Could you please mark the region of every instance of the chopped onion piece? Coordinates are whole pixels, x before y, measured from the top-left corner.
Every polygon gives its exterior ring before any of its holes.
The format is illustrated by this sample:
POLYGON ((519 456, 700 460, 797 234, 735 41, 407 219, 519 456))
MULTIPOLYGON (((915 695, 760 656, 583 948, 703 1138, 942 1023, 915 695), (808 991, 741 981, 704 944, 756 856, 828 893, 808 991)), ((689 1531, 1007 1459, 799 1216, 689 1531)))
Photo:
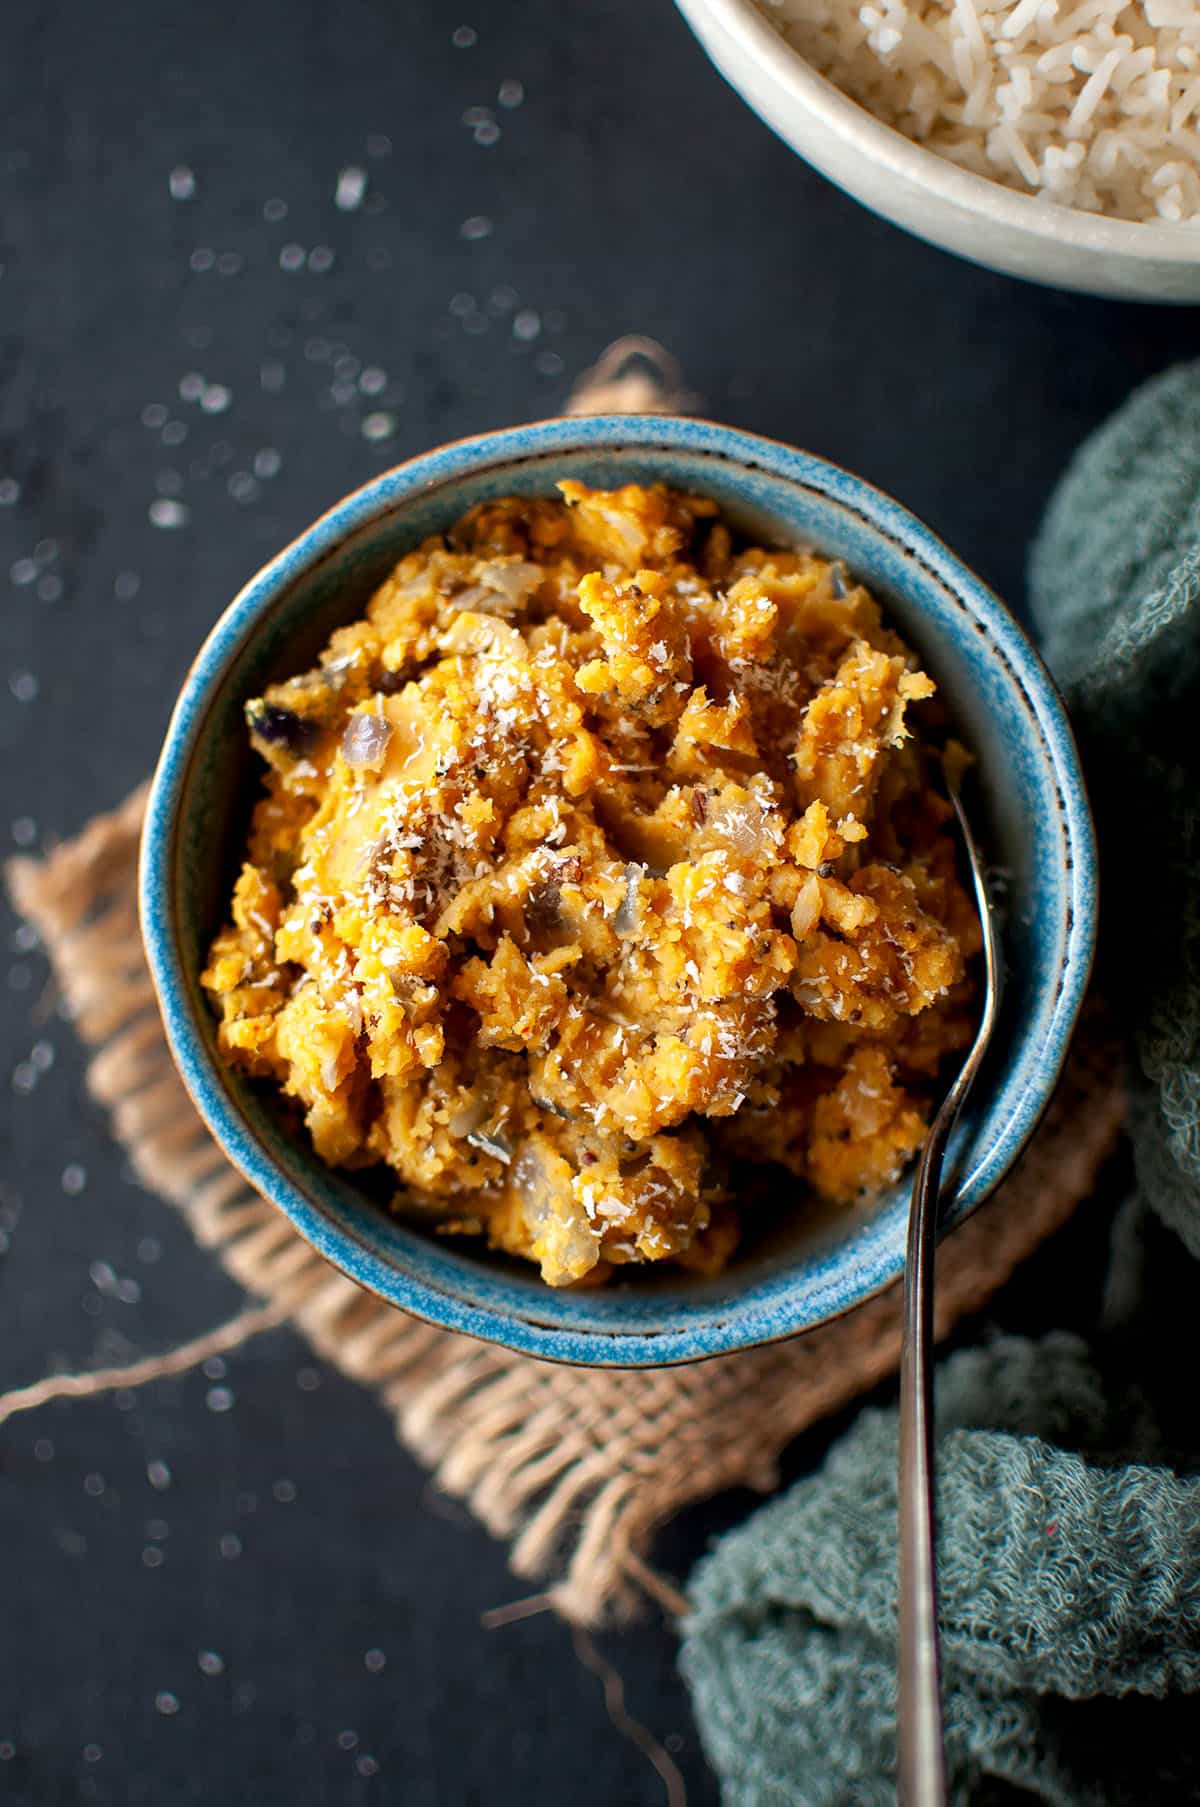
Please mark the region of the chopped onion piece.
POLYGON ((392 734, 392 726, 385 716, 369 711, 355 711, 350 715, 345 728, 341 745, 342 756, 349 765, 377 771, 382 766, 392 734))

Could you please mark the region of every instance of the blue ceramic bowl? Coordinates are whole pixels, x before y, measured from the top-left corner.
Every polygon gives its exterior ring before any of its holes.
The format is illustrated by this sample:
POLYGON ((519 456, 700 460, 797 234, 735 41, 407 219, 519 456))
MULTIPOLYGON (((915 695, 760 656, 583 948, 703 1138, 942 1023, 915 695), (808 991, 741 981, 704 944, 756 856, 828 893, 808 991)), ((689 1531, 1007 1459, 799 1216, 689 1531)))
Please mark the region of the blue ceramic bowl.
POLYGON ((1076 752, 1060 700, 1037 655, 1004 607, 933 535, 899 505, 855 477, 795 449, 704 421, 656 417, 596 417, 547 421, 450 445, 388 472, 334 507, 250 582, 223 615, 198 655, 175 709, 150 795, 142 852, 141 907, 146 947, 172 1051, 195 1104, 231 1160, 326 1259, 373 1292, 422 1318, 544 1357, 589 1364, 658 1365, 715 1355, 803 1331, 855 1306, 896 1278, 902 1270, 908 1183, 868 1207, 820 1220, 802 1200, 765 1241, 750 1244, 718 1280, 650 1270, 594 1291, 550 1290, 530 1267, 460 1240, 440 1240, 389 1216, 354 1177, 326 1169, 279 1115, 271 1095, 224 1068, 198 978, 211 935, 222 920, 260 770, 244 734, 243 703, 270 682, 306 668, 335 626, 360 614, 368 595, 402 554, 485 497, 549 492, 559 476, 605 485, 656 480, 713 497, 734 521, 768 544, 806 543, 843 560, 884 601, 899 632, 921 653, 978 764, 978 824, 991 861, 1007 875, 1003 939, 1008 981, 994 1052, 951 1151, 955 1220, 977 1207, 1008 1170, 1033 1130, 1059 1075, 1090 971, 1096 917, 1096 866, 1092 830, 1076 752))

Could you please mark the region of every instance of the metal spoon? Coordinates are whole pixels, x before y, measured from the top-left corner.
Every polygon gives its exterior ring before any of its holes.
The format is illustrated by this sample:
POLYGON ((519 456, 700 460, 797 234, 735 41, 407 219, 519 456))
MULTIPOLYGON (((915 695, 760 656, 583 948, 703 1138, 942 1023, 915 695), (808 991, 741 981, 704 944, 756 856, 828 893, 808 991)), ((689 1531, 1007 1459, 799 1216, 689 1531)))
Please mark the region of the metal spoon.
POLYGON ((907 1235, 899 1422, 898 1794, 903 1807, 944 1807, 946 1792, 937 1607, 934 1494, 932 1371, 929 1356, 933 1340, 934 1267, 943 1159, 949 1137, 983 1059, 995 1025, 999 998, 999 970, 995 927, 985 882, 983 861, 954 783, 947 783, 966 847, 983 934, 985 990, 981 1019, 972 1047, 931 1126, 915 1177, 907 1235))

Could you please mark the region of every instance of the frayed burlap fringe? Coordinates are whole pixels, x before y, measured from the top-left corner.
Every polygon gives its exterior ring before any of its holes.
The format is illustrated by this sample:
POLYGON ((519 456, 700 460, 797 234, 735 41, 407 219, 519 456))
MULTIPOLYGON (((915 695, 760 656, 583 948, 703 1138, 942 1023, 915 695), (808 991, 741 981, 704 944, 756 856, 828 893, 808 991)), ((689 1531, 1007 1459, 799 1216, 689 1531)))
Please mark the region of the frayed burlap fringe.
MULTIPOLYGON (((900 1299, 895 1287, 843 1319, 788 1343, 687 1367, 652 1371, 583 1370, 554 1366, 425 1325, 369 1296, 331 1269, 230 1166, 197 1117, 169 1057, 144 959, 136 914, 136 859, 144 791, 43 860, 17 859, 8 870, 14 901, 42 936, 55 976, 82 1040, 93 1050, 88 1080, 143 1183, 183 1212, 195 1235, 263 1305, 214 1335, 245 1335, 287 1318, 341 1372, 372 1387, 393 1417, 398 1438, 498 1537, 510 1541, 512 1568, 519 1577, 554 1578, 549 1601, 581 1624, 628 1610, 645 1590, 662 1592, 644 1562, 656 1528, 687 1504, 733 1486, 770 1489, 780 1451, 798 1432, 893 1372, 899 1355, 900 1299)), ((980 1307, 1030 1251, 1071 1214, 1119 1132, 1123 1104, 1113 1053, 1104 1037, 1084 1037, 1034 1144, 1000 1193, 948 1238, 938 1262, 938 1330, 980 1307)), ((53 1397, 130 1381, 116 1376, 70 1377, 9 1397, 11 1411, 53 1397)))

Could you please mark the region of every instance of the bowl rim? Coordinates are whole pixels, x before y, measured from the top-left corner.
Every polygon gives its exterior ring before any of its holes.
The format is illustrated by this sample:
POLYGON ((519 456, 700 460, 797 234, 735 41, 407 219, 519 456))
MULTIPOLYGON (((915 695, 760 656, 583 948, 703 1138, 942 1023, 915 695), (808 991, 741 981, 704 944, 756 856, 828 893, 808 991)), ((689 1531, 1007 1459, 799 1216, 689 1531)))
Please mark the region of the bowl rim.
POLYGON ((1062 700, 1035 648, 1001 600, 924 524, 885 492, 824 459, 776 440, 694 417, 651 415, 558 416, 449 442, 384 471, 325 511, 243 586, 206 636, 175 703, 147 799, 139 862, 139 912, 148 963, 171 1054, 192 1102, 228 1159, 332 1266, 384 1300, 425 1321, 546 1359, 610 1367, 668 1366, 767 1344, 817 1327, 864 1303, 895 1281, 903 1267, 903 1236, 897 1257, 881 1219, 867 1219, 859 1248, 874 1250, 874 1266, 851 1296, 803 1323, 783 1322, 775 1299, 731 1300, 716 1314, 655 1331, 571 1327, 445 1289, 377 1253, 362 1237, 332 1221, 321 1204, 293 1184, 230 1097, 198 1026, 186 986, 176 919, 177 809, 204 726, 225 672, 278 598, 349 535, 373 524, 413 498, 495 467, 515 466, 578 451, 627 451, 634 456, 683 451, 712 454, 742 468, 766 470, 855 513, 872 531, 925 563, 966 609, 965 594, 986 617, 1037 726, 1057 785, 1070 854, 1068 926, 1050 1023, 1037 1055, 1037 1071, 1011 1112, 1000 1154, 992 1147, 963 1182, 964 1191, 986 1173, 968 1208, 974 1210, 1005 1176, 1037 1127, 1063 1068, 1089 977, 1095 947, 1097 862, 1093 830, 1075 744, 1062 700))
POLYGON ((957 165, 887 124, 821 74, 750 0, 676 0, 686 17, 707 15, 822 128, 843 143, 868 155, 874 165, 951 205, 978 215, 985 215, 1010 230, 1048 244, 1065 245, 1090 257, 1117 255, 1138 262, 1190 265, 1200 262, 1200 229, 1180 223, 1135 221, 1095 214, 1021 191, 957 165))

